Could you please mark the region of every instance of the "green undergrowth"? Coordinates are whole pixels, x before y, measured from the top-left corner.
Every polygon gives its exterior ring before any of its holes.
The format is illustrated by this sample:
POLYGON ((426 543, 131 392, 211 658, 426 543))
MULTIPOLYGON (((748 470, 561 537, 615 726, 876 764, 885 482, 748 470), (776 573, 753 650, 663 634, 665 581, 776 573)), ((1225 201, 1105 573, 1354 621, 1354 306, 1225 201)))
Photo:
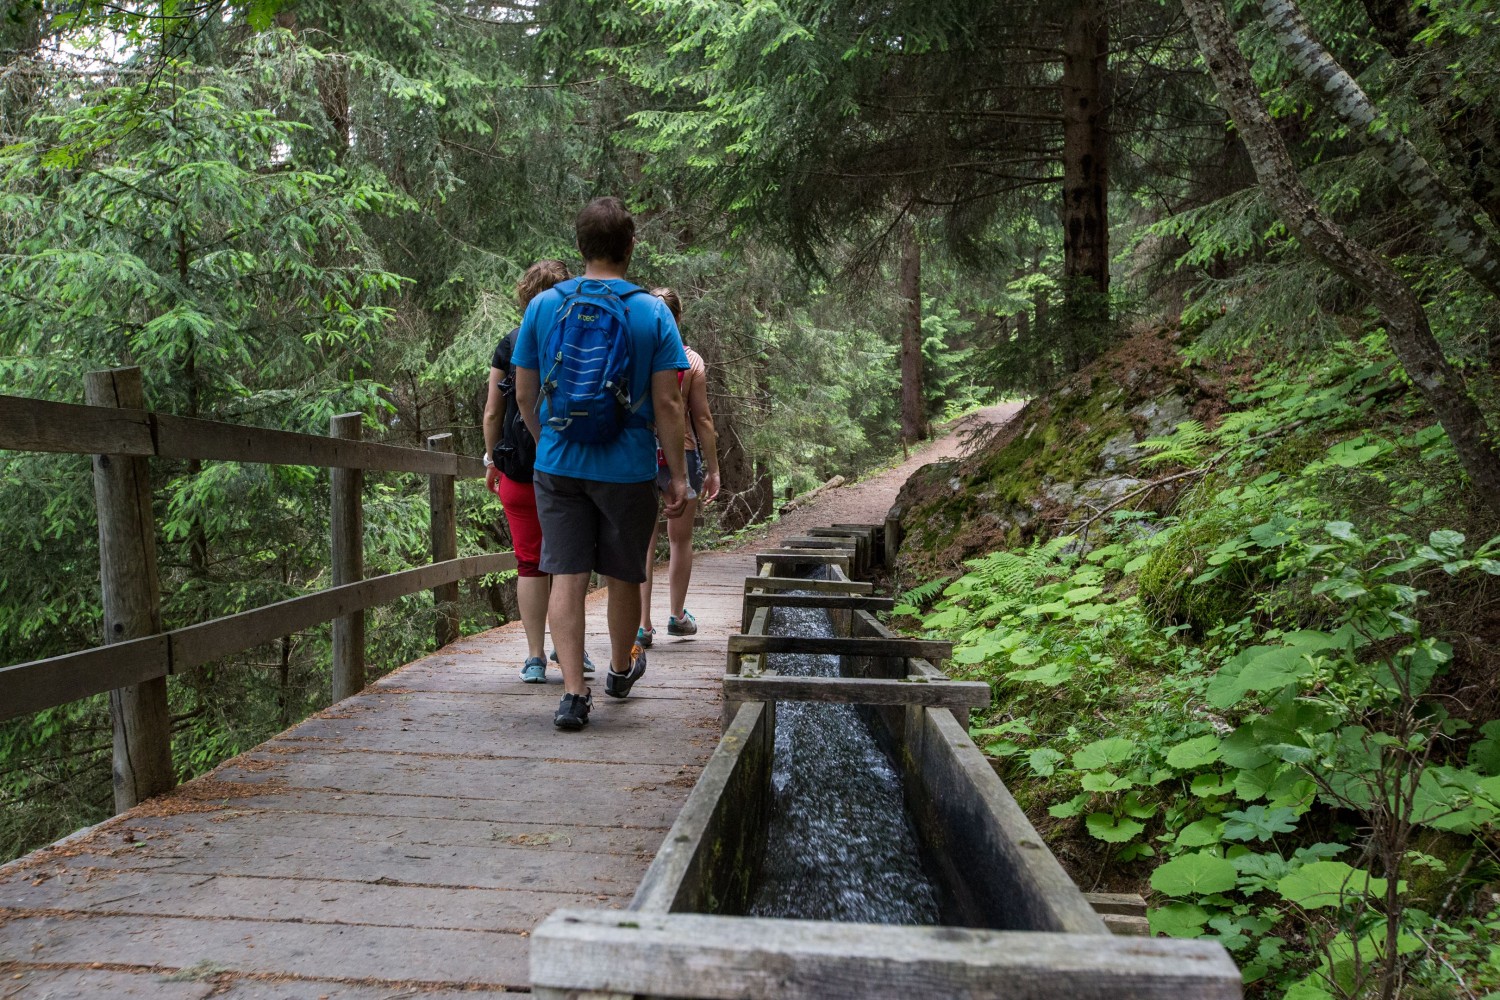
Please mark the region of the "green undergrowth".
POLYGON ((1372 996, 1479 997, 1500 988, 1500 923, 1489 889, 1500 873, 1492 843, 1500 805, 1500 723, 1494 720, 1496 655, 1490 607, 1500 574, 1500 538, 1466 507, 1449 441, 1407 395, 1381 339, 1327 350, 1314 366, 1268 368, 1211 429, 1191 420, 1145 443, 1136 475, 1190 486, 1168 507, 1112 511, 1082 531, 972 558, 959 576, 909 590, 898 613, 916 617, 927 634, 955 640, 954 673, 991 682, 996 706, 971 731, 1080 885, 1147 892, 1156 933, 1218 940, 1242 966, 1252 995, 1307 1000, 1372 996))

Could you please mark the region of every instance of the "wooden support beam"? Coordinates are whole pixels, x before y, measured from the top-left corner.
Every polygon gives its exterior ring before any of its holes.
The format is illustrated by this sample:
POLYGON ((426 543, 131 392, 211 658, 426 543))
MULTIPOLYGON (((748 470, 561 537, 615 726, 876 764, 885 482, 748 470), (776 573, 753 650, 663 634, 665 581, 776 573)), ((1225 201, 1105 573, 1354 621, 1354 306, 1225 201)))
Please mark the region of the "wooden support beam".
POLYGON ((895 602, 890 598, 827 593, 823 594, 797 595, 782 594, 747 594, 744 598, 742 612, 742 631, 749 633, 750 617, 757 608, 772 607, 810 608, 828 610, 891 611, 895 602))
POLYGON ((853 551, 857 543, 855 539, 847 536, 838 539, 806 536, 804 537, 791 537, 782 539, 782 545, 787 548, 806 550, 836 549, 847 551, 853 551))
POLYGON ((758 591, 779 592, 794 590, 804 590, 823 593, 872 594, 875 586, 868 582, 843 580, 815 580, 792 577, 760 576, 746 577, 745 588, 747 593, 758 591))
POLYGON ((165 677, 168 672, 180 673, 292 633, 446 583, 516 568, 513 552, 503 552, 472 556, 362 580, 176 630, 116 647, 102 647, 0 669, 0 721, 136 682, 143 677, 165 677))
MULTIPOLYGON (((364 576, 362 491, 363 487, 363 470, 336 468, 331 469, 331 548, 333 585, 340 586, 359 581, 364 576)), ((332 701, 337 702, 356 694, 365 687, 365 615, 362 610, 334 619, 332 626, 332 654, 331 687, 332 701)), ((336 415, 331 420, 331 436, 340 440, 359 441, 362 436, 363 414, 356 412, 336 415)))
POLYGON ((1010 997, 1025 1000, 1064 996, 1081 1000, 1128 996, 1134 1000, 1240 1000, 1242 975, 1221 945, 1207 940, 1118 938, 1107 935, 844 923, 688 914, 564 909, 553 912, 532 934, 530 942, 531 981, 535 989, 569 991, 550 995, 578 996, 606 990, 636 996, 730 1000, 749 997, 783 1000, 894 1000, 900 998, 1010 997))
POLYGON ((825 550, 806 550, 786 549, 759 553, 756 556, 757 566, 767 564, 775 566, 816 565, 834 565, 849 573, 853 559, 853 550, 847 549, 825 550))
MULTIPOLYGON (((92 462, 99 535, 105 644, 123 643, 162 632, 149 461, 143 456, 96 454, 92 462)), ((110 690, 113 743, 112 780, 116 812, 122 812, 175 786, 171 750, 171 729, 166 676, 157 676, 110 690)), ((89 405, 139 411, 146 409, 140 368, 124 368, 85 374, 85 395, 89 405)))
POLYGON ((727 648, 730 653, 763 653, 906 657, 936 661, 951 658, 952 643, 947 641, 892 638, 834 638, 791 636, 775 636, 740 634, 727 637, 727 648))
POLYGON ((139 408, 123 408, 105 405, 80 405, 0 394, 0 450, 87 454, 107 454, 115 456, 148 456, 154 453, 150 415, 139 408))
POLYGON ((757 677, 731 676, 724 679, 724 699, 746 702, 757 701, 794 701, 873 705, 916 705, 949 709, 966 717, 970 709, 986 709, 991 705, 992 693, 987 682, 932 680, 920 677, 902 680, 838 677, 794 677, 779 675, 757 677))
MULTIPOLYGON (((454 475, 435 474, 429 476, 431 556, 433 563, 445 562, 457 558, 456 500, 454 475)), ((457 608, 459 589, 457 580, 441 584, 433 589, 433 598, 437 616, 435 627, 436 647, 441 648, 457 639, 460 633, 457 608)), ((427 446, 430 451, 442 454, 451 454, 453 450, 452 434, 441 434, 427 438, 427 446)))

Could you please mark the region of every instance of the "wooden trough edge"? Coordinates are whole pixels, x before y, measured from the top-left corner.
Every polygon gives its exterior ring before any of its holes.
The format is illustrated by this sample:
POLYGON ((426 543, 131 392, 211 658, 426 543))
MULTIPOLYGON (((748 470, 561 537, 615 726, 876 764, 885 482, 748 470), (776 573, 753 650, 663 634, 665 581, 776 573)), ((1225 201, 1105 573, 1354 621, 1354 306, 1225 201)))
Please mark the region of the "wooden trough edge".
POLYGON ((726 676, 723 682, 725 701, 792 701, 876 705, 916 705, 948 709, 966 714, 972 709, 989 708, 993 697, 988 683, 975 681, 928 680, 924 677, 907 680, 876 679, 847 677, 726 676))
POLYGON ((873 594, 874 588, 873 584, 868 582, 845 580, 812 580, 793 577, 755 576, 745 578, 745 591, 750 594, 757 591, 776 592, 792 590, 806 590, 821 593, 829 593, 867 595, 873 594))
POLYGON ((579 991, 665 998, 792 1000, 994 997, 1020 998, 1121 996, 1142 1000, 1238 1000, 1242 994, 1242 975, 1218 943, 1183 939, 1148 939, 1024 931, 994 931, 949 927, 914 927, 702 915, 562 909, 554 912, 531 934, 530 959, 533 995, 545 1000, 579 996, 579 991))

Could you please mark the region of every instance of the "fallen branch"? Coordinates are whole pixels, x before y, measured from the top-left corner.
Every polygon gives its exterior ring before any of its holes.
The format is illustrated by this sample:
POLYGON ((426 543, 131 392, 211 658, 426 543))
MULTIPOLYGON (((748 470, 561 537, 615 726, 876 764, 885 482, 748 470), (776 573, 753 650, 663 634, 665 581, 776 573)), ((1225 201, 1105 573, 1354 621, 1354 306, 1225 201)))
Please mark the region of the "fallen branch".
POLYGON ((846 482, 845 477, 836 475, 823 484, 807 492, 784 503, 779 512, 784 514, 796 509, 810 501, 825 491, 840 487, 846 482))

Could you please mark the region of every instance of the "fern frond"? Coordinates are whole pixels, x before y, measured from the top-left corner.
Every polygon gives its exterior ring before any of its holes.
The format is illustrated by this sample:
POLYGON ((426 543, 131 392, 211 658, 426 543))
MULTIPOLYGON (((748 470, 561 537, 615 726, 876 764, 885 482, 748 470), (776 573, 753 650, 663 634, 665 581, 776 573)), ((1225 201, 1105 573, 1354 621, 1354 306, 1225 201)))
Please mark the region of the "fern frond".
POLYGON ((1196 419, 1180 422, 1171 434, 1147 439, 1139 445, 1143 450, 1151 453, 1141 461, 1143 465, 1159 465, 1164 464, 1195 465, 1203 460, 1202 448, 1212 437, 1196 419))

